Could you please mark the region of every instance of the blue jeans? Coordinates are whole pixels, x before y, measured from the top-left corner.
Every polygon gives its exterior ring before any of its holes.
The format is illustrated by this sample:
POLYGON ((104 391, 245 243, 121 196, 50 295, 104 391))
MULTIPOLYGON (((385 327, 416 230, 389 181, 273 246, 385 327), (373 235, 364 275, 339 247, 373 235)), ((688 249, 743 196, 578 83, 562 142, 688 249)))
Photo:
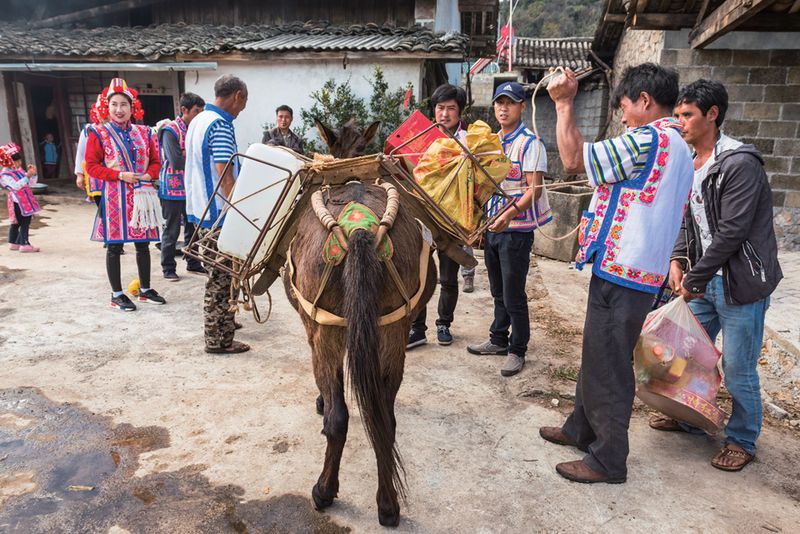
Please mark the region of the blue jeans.
POLYGON ((757 367, 764 335, 765 314, 769 304, 768 298, 746 305, 732 305, 726 303, 723 286, 723 278, 719 275, 715 275, 708 284, 703 298, 690 301, 689 306, 713 341, 722 330, 723 340, 723 367, 725 384, 733 401, 732 413, 726 427, 726 442, 737 445, 751 454, 755 454, 755 443, 761 431, 762 419, 762 405, 757 367))

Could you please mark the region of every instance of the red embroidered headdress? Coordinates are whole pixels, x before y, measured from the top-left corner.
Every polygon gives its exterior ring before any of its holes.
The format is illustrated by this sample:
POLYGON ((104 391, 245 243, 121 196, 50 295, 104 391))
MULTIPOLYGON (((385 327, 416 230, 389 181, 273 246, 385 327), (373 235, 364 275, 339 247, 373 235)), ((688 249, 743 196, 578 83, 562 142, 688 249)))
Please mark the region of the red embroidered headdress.
POLYGON ((20 152, 20 147, 14 143, 9 143, 0 147, 0 167, 14 167, 12 156, 20 152))
POLYGON ((97 100, 90 110, 90 119, 92 123, 97 124, 108 118, 109 113, 108 108, 108 99, 115 94, 124 94, 132 101, 132 118, 137 121, 142 120, 144 115, 144 111, 138 97, 138 93, 134 88, 129 88, 124 79, 120 78, 113 78, 108 88, 104 88, 98 96, 97 100))

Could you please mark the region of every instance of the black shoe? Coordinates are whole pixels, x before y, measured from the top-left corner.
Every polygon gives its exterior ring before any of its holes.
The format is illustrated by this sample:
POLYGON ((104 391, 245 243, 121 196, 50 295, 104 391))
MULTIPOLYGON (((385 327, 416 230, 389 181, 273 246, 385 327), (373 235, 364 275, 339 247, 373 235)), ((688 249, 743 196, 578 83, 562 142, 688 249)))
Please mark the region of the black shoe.
POLYGON ((437 325, 437 340, 439 345, 447 346, 451 344, 453 340, 453 337, 449 331, 449 327, 445 325, 437 325))
POLYGON ((424 331, 416 330, 412 329, 410 332, 406 348, 408 350, 418 346, 426 344, 427 342, 426 336, 424 331))
POLYGON ((190 266, 192 265, 188 266, 187 267, 187 272, 204 275, 208 274, 206 269, 200 265, 196 266, 190 266))
POLYGON ((123 294, 115 298, 112 294, 111 303, 111 307, 117 309, 124 312, 128 312, 135 311, 137 308, 135 304, 129 299, 127 295, 123 294))
POLYGON ((167 271, 163 273, 164 280, 165 279, 169 281, 174 282, 181 280, 180 279, 178 275, 177 275, 175 271, 167 271))
POLYGON ((163 305, 167 301, 161 296, 153 289, 149 289, 145 291, 140 291, 138 297, 137 296, 138 301, 153 304, 163 305))

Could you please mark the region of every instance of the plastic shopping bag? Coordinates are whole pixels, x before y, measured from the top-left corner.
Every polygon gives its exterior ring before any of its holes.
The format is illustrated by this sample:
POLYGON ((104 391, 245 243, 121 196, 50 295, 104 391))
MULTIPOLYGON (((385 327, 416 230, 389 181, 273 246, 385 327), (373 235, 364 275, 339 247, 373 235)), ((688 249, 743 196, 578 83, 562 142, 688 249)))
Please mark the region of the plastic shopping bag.
POLYGON ((693 370, 708 372, 716 369, 716 365, 721 355, 712 341, 683 298, 676 298, 667 304, 649 314, 644 324, 640 338, 634 350, 634 360, 637 382, 644 383, 654 379, 671 383, 676 383, 685 375, 691 374, 693 370))

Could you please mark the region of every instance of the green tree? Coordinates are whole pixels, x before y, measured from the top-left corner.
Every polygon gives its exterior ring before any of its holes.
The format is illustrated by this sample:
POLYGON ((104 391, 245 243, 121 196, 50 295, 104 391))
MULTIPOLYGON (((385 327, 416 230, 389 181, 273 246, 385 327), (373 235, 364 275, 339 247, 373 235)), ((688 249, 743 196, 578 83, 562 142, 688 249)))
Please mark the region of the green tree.
MULTIPOLYGON (((334 79, 328 79, 320 89, 311 93, 311 97, 314 103, 310 109, 301 109, 300 114, 302 125, 300 133, 303 137, 309 130, 316 132, 315 118, 333 127, 339 127, 354 118, 362 126, 367 115, 366 105, 363 100, 354 93, 350 84, 350 79, 338 85, 334 79)), ((306 143, 306 151, 310 154, 314 152, 327 152, 327 147, 315 139, 306 143)))
MULTIPOLYGON (((584 37, 592 37, 598 25, 603 6, 603 0, 520 0, 514 12, 513 24, 517 35, 523 37, 546 38, 584 37)), ((508 0, 500 2, 500 13, 501 25, 507 24, 509 5, 508 0)))
MULTIPOLYGON (((413 95, 413 85, 409 82, 406 86, 391 90, 380 65, 374 65, 371 76, 365 79, 373 90, 368 104, 354 93, 349 79, 338 85, 334 79, 327 80, 320 89, 311 93, 311 97, 314 103, 310 109, 301 109, 300 116, 302 123, 299 133, 302 137, 309 131, 316 132, 315 118, 336 129, 353 118, 361 128, 375 121, 381 121, 381 127, 378 134, 368 147, 368 152, 381 152, 386 139, 413 111, 419 107, 413 95), (407 109, 403 109, 406 90, 411 90, 412 94, 407 109)), ((307 154, 327 152, 327 147, 314 138, 306 142, 307 154)))

